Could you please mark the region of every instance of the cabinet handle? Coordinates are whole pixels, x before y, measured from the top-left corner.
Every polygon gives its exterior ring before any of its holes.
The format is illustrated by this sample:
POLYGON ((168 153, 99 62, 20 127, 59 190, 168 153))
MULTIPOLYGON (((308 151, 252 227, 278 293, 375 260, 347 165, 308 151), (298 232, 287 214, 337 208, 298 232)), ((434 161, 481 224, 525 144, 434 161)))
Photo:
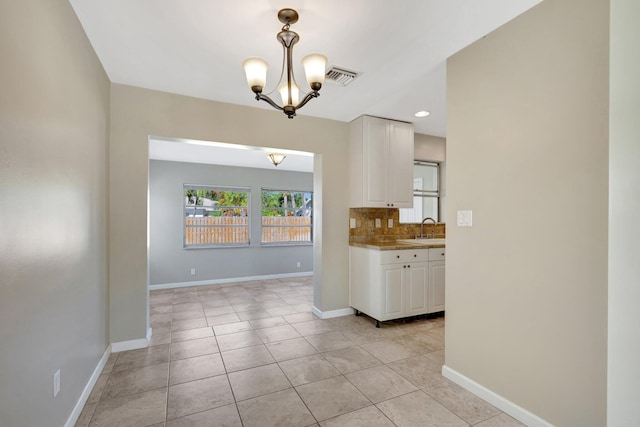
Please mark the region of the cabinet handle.
POLYGON ((401 258, 399 257, 401 256, 397 255, 397 259, 401 258))
POLYGON ((418 257, 417 256, 417 254, 414 254, 414 258, 418 257))
POLYGON ((410 268, 410 265, 408 265, 407 268, 410 268))
POLYGON ((440 254, 443 256, 445 256, 445 253, 440 254))

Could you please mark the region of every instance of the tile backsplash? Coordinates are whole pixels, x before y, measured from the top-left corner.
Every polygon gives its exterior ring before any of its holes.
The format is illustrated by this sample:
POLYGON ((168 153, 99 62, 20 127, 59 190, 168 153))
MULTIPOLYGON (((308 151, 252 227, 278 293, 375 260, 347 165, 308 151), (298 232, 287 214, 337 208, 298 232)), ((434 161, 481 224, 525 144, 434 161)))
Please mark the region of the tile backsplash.
MULTIPOLYGON (((391 241, 403 238, 412 238, 420 234, 420 224, 399 224, 399 209, 389 208, 349 208, 349 220, 355 219, 356 228, 349 228, 349 243, 360 243, 368 241, 391 241), (375 219, 380 219, 380 227, 376 228, 375 219), (393 220, 393 227, 388 227, 389 219, 393 220)), ((441 223, 435 225, 429 222, 424 224, 424 232, 425 236, 433 232, 435 238, 445 238, 446 230, 445 224, 441 223)))

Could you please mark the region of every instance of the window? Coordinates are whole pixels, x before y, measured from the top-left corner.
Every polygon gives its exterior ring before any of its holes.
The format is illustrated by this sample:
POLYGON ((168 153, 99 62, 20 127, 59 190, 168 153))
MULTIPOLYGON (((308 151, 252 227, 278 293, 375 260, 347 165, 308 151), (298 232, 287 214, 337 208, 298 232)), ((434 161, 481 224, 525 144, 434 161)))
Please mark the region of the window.
POLYGON ((439 222, 439 167, 438 163, 434 163, 419 161, 414 162, 413 209, 400 209, 399 223, 420 223, 426 217, 430 217, 439 222))
POLYGON ((198 185, 183 185, 184 195, 184 248, 243 246, 249 245, 249 211, 250 189, 241 187, 222 187, 198 185))
POLYGON ((266 245, 271 244, 307 244, 312 243, 312 192, 304 191, 293 191, 262 189, 262 233, 261 243, 266 245))

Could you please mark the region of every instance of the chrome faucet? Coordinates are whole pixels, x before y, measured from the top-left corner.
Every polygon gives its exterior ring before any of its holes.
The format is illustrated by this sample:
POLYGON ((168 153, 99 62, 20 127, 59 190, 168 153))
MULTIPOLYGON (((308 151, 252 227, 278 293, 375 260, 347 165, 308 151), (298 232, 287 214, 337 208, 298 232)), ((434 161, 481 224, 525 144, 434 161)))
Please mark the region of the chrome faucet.
MULTIPOLYGON (((435 226, 437 224, 435 220, 434 219, 430 217, 427 217, 423 219, 420 226, 420 237, 422 238, 424 237, 423 230, 424 223, 429 220, 431 220, 435 226)), ((432 236, 430 237, 434 238, 436 232, 432 231, 432 236)))

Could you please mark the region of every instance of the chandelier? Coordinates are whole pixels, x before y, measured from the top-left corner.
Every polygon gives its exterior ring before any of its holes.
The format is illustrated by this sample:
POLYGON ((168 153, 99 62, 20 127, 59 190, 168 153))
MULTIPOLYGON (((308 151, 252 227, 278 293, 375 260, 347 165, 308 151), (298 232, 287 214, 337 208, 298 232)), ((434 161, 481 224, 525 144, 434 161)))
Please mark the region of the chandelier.
POLYGON ((302 62, 311 91, 305 94, 303 99, 299 101, 299 88, 294 78, 292 57, 293 47, 299 40, 298 34, 290 30, 290 25, 298 22, 298 14, 294 9, 286 8, 278 11, 278 20, 284 24, 276 39, 283 45, 283 64, 279 83, 276 87, 281 95, 283 106, 279 105, 273 100, 269 96, 273 91, 266 95, 262 93, 266 83, 266 74, 268 67, 267 61, 257 57, 251 57, 244 60, 242 64, 245 71, 248 85, 255 94, 256 100, 268 102, 273 108, 283 111, 290 120, 296 115, 296 110, 302 107, 313 98, 318 97, 325 77, 326 56, 319 54, 311 54, 304 57, 302 62), (286 80, 283 79, 286 72, 286 80))

